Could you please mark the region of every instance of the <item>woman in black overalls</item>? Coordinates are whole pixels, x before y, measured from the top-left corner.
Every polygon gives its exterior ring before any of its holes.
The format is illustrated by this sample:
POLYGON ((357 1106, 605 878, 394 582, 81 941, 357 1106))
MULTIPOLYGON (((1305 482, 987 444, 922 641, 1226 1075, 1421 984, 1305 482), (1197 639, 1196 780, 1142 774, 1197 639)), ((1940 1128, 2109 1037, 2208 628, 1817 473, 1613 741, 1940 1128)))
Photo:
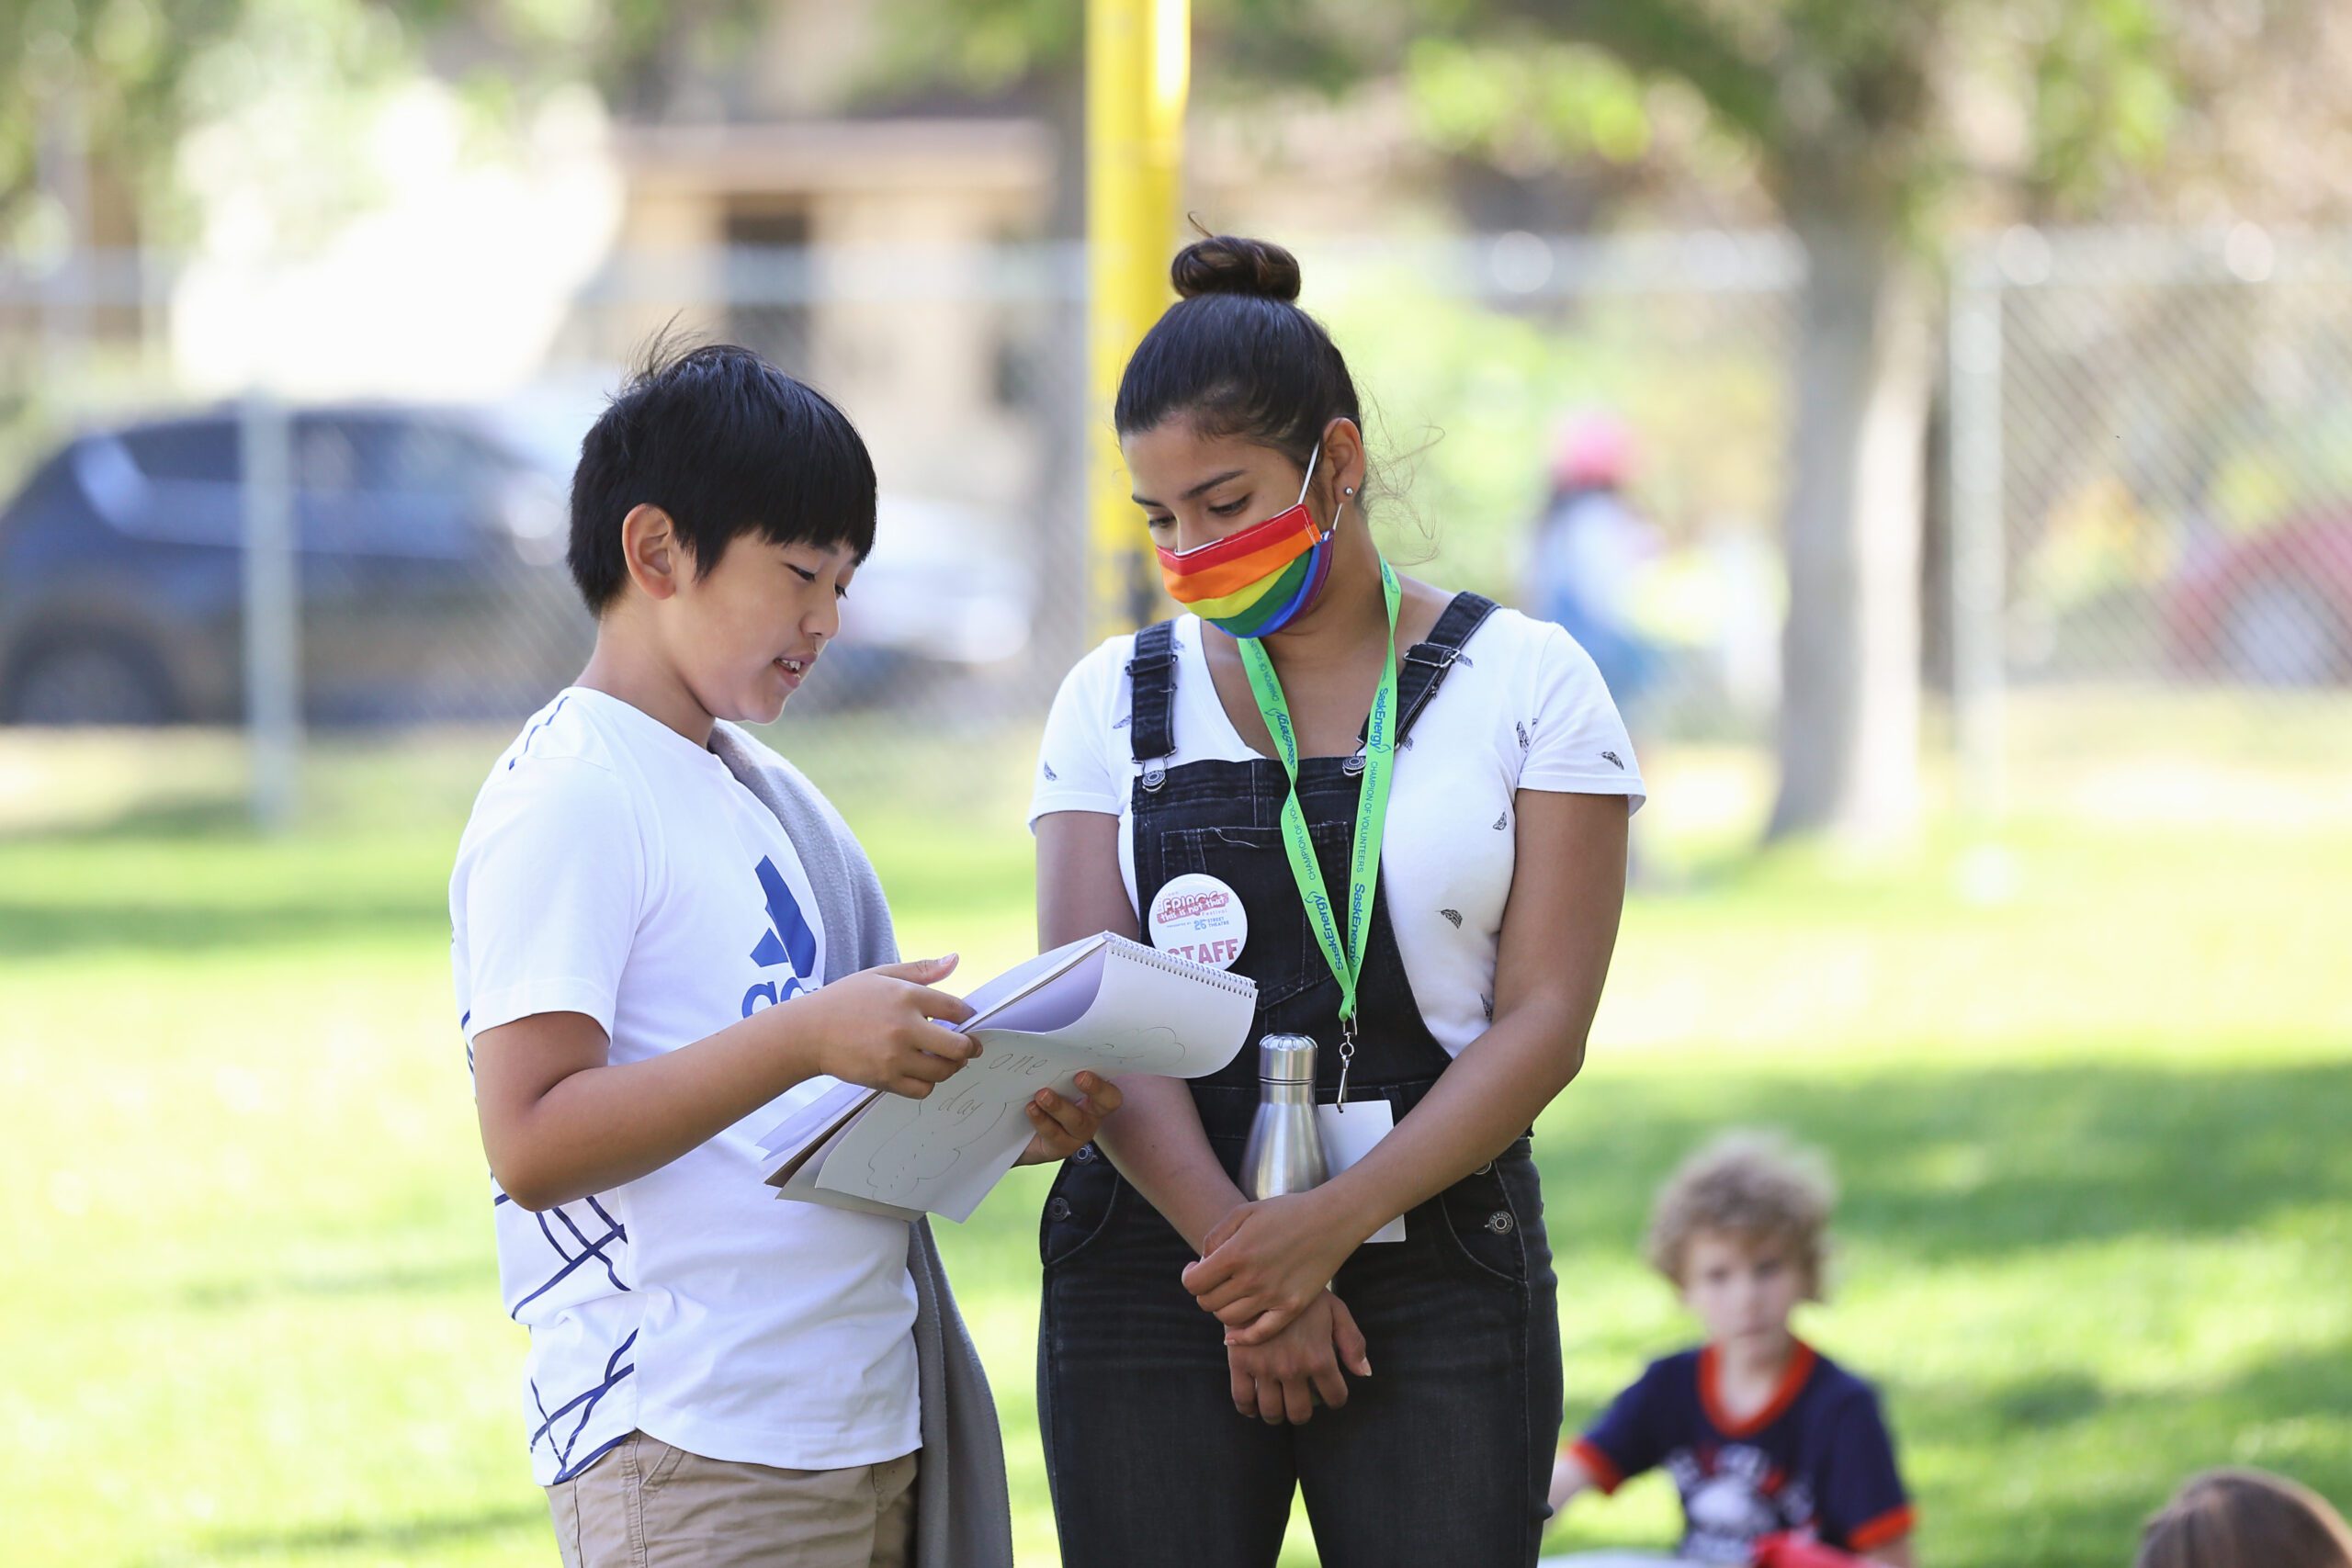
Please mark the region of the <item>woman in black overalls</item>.
MULTIPOLYGON (((1237 969, 1260 987, 1250 1044, 1208 1080, 1125 1079, 1126 1107, 1061 1172, 1046 1205, 1038 1394, 1062 1550, 1068 1568, 1256 1568, 1275 1561, 1295 1489, 1302 1491, 1324 1564, 1511 1564, 1534 1561, 1562 1406, 1555 1282, 1527 1128, 1577 1070, 1616 929, 1625 844, 1624 802, 1571 794, 1523 798, 1488 1031, 1451 1057, 1423 1021, 1388 920, 1385 879, 1374 882, 1346 1078, 1347 1104, 1385 1100, 1396 1127, 1361 1164, 1310 1193, 1246 1205, 1234 1180, 1258 1095, 1256 1038, 1272 1032, 1318 1040, 1318 1099, 1337 1099, 1342 1069, 1341 984, 1315 933, 1279 825, 1291 785, 1232 638, 1198 624, 1216 694, 1255 757, 1164 764, 1177 750, 1173 623, 1139 633, 1130 662, 1134 894, 1123 885, 1117 817, 1066 810, 1038 819, 1041 937, 1050 946, 1102 928, 1129 932, 1170 878, 1204 873, 1236 891, 1250 922, 1237 969), (1401 1213, 1403 1242, 1361 1245, 1401 1213)), ((1270 518, 1298 491, 1331 558, 1300 613, 1263 637, 1303 754, 1295 786, 1327 889, 1346 903, 1369 723, 1387 649, 1396 648, 1395 744, 1399 754, 1493 604, 1408 582, 1391 620, 1379 558, 1354 501, 1365 471, 1356 398, 1336 347, 1296 305, 1297 266, 1279 248, 1220 237, 1188 248, 1174 267, 1181 299, 1139 346, 1120 390, 1116 424, 1157 544, 1193 551, 1270 518)), ((1430 825, 1392 817, 1383 824, 1390 847, 1430 825)))

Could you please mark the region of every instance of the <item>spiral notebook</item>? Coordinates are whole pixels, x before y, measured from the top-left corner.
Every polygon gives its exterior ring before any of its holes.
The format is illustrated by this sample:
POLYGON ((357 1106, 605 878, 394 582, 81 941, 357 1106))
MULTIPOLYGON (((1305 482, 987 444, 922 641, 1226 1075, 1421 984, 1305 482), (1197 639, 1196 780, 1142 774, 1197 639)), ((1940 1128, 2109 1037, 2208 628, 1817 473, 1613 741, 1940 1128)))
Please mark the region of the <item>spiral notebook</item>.
POLYGON ((927 1211, 962 1223, 1026 1148, 1033 1131, 1023 1107, 1043 1088, 1075 1098, 1077 1073, 1090 1069, 1106 1077, 1136 1073, 1191 1078, 1209 1075, 1227 1066, 1245 1043, 1256 1007, 1256 983, 1103 931, 1040 955, 984 984, 966 998, 975 1015, 958 1028, 979 1041, 982 1053, 920 1101, 827 1077, 814 1079, 787 1095, 791 1112, 759 1142, 768 1157, 763 1176, 785 1198, 912 1219, 927 1211))

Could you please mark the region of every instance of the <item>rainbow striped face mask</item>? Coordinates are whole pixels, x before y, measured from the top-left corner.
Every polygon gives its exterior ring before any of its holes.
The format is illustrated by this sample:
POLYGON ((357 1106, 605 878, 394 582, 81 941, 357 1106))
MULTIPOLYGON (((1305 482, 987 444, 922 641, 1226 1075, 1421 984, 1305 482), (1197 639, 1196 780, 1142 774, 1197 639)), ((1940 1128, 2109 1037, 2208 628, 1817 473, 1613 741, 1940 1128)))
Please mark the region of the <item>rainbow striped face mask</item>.
POLYGON ((1171 598, 1236 638, 1258 638, 1282 629, 1312 604, 1327 578, 1331 556, 1332 530, 1317 530, 1304 500, 1319 456, 1319 441, 1313 451, 1296 503, 1273 517, 1187 551, 1158 550, 1165 584, 1171 598))

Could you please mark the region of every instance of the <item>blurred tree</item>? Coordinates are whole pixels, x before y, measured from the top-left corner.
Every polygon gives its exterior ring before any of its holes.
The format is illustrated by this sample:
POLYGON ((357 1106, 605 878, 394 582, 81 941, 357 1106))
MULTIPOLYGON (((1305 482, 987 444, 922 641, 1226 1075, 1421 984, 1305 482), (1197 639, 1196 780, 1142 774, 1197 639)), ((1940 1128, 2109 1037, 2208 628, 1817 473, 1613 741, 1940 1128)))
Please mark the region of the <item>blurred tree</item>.
POLYGON ((41 262, 86 244, 129 245, 180 219, 175 177, 181 141, 190 126, 267 93, 355 100, 412 62, 409 36, 399 8, 352 0, 29 0, 0 30, 0 241, 19 255, 41 262))
POLYGON ((165 154, 175 121, 165 108, 178 100, 190 62, 239 26, 243 0, 166 0, 163 5, 75 6, 72 0, 13 0, 0 35, 0 231, 17 251, 46 256, 87 238, 93 197, 91 168, 132 160, 152 162, 165 154))
POLYGON ((1453 58, 1413 75, 1453 142, 1541 134, 1562 152, 1628 157, 1641 150, 1650 124, 1642 83, 1676 81, 1703 99, 1712 127, 1747 152, 1758 183, 1809 256, 1799 314, 1783 531, 1789 584, 1776 802, 1769 832, 1876 832, 1905 825, 1917 812, 1925 438, 1938 360, 1934 243, 1983 175, 2058 192, 2096 180, 2109 164, 2143 158, 2160 144, 2175 99, 2153 0, 1932 0, 1894 6, 1869 0, 1587 0, 1570 5, 1450 0, 1410 9, 1453 58))
POLYGON ((1924 438, 1938 355, 1936 268, 1942 239, 1962 225, 2130 213, 2178 220, 2191 204, 2206 220, 2245 210, 2307 216, 2346 209, 2352 116, 2332 73, 2352 59, 2352 18, 2323 0, 1934 0, 1894 6, 1860 0, 1591 0, 1464 8, 1501 13, 1479 48, 1508 58, 1555 37, 1589 42, 1642 78, 1679 80, 1703 96, 1714 123, 1751 151, 1760 180, 1811 258, 1802 310, 1784 537, 1790 581, 1775 833, 1899 825, 1916 810, 1924 438), (2334 153, 2334 177, 2306 178, 2312 145, 2334 153), (2199 157, 2177 169, 2157 157, 2177 137, 2199 157))
MULTIPOLYGON (((1602 195, 1637 185, 1631 173, 1668 155, 1683 173, 1757 191, 1804 242, 1812 263, 1801 306, 1784 530, 1791 588, 1775 834, 1899 827, 1917 808, 1924 442, 1938 361, 1938 242, 1956 226, 2076 215, 2121 198, 2144 210, 2192 191, 2259 201, 2278 185, 2263 177, 2344 151, 2342 99, 2315 141, 2308 107, 2329 75, 2313 59, 2346 60, 2352 28, 2325 0, 1195 0, 1195 88, 1204 99, 1301 85, 1335 93, 1402 79, 1419 135, 1446 157, 1524 186, 1569 164, 1602 171, 1602 195), (2176 191, 2154 158, 2178 125, 2201 155, 2176 191), (2290 99, 2262 94, 2263 81, 2301 85, 2290 99), (2224 112, 2252 96, 2264 114, 2224 112)), ((1030 0, 890 0, 892 35, 914 39, 956 30, 1000 83, 1074 70, 1079 6, 1030 0)), ((1491 221, 1495 179, 1456 182, 1491 221)), ((907 51, 907 69, 958 72, 963 61, 907 51)), ((1570 221, 1586 216, 1576 202, 1553 204, 1570 221)), ((2309 209, 2308 179, 2290 210, 2309 209)))
POLYGON ((740 51, 771 6, 759 0, 0 0, 9 14, 0 35, 0 246, 39 262, 88 243, 126 245, 171 234, 185 222, 176 158, 190 130, 272 98, 294 107, 278 118, 278 155, 331 176, 333 157, 320 155, 368 107, 369 94, 430 68, 461 84, 482 108, 485 126, 507 123, 515 100, 563 83, 588 82, 617 113, 652 120, 673 113, 683 93, 740 51))
MULTIPOLYGON (((1448 186, 1475 219, 1588 222, 1600 203, 1658 183, 1661 167, 1766 201, 1807 245, 1784 526, 1791 580, 1776 833, 1900 823, 1916 797, 1923 443, 1936 360, 1936 242, 1956 226, 2101 211, 2209 219, 2248 209, 2317 220, 2352 209, 2352 98, 2338 89, 2352 62, 2352 10, 2338 0, 1196 0, 1196 94, 1226 104, 1275 86, 1332 94, 1400 83, 1418 133, 1460 174, 1448 186), (1557 175, 1567 168, 1596 172, 1563 196, 1557 175)), ((0 53, 0 242, 35 258, 88 240, 92 209, 169 215, 175 148, 191 120, 286 84, 289 60, 325 98, 429 62, 493 106, 550 81, 589 80, 623 117, 662 119, 732 59, 774 0, 10 0, 0 53)), ((879 88, 904 94, 930 82, 1041 105, 1074 147, 1083 5, 1070 0, 878 0, 879 88)))

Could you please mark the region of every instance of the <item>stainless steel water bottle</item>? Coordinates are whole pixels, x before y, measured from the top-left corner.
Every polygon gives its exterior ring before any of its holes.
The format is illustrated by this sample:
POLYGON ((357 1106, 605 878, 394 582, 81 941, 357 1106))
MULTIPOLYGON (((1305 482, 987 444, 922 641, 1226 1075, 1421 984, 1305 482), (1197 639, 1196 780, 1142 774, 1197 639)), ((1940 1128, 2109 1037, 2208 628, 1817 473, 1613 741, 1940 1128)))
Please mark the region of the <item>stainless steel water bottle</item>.
POLYGON ((1259 1043, 1261 1098, 1247 1138, 1238 1182, 1245 1196, 1252 1201, 1311 1189, 1326 1180, 1329 1168, 1316 1111, 1314 1089, 1317 1045, 1311 1037, 1295 1034, 1268 1034, 1259 1043))

